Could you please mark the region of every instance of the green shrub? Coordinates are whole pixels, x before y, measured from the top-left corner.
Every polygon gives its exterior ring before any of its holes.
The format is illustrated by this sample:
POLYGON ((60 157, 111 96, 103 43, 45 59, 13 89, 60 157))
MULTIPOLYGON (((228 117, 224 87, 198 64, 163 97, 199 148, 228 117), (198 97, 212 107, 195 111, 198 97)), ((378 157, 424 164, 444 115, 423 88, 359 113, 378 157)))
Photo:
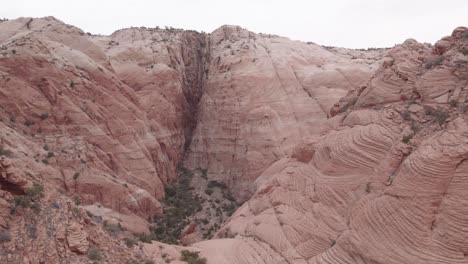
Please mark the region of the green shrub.
POLYGON ((468 55, 468 48, 462 48, 461 51, 463 55, 468 55))
POLYGON ((48 113, 44 113, 39 116, 41 120, 44 120, 48 118, 49 117, 48 113))
POLYGON ((26 119, 24 123, 24 125, 29 126, 31 126, 35 124, 35 122, 31 120, 27 119, 26 119))
POLYGON ((78 196, 74 196, 73 198, 73 202, 74 200, 75 205, 80 205, 81 202, 79 197, 78 196))
POLYGON ((33 239, 36 239, 37 237, 37 228, 36 224, 30 224, 30 226, 29 224, 27 228, 28 234, 28 236, 33 239))
POLYGON ((108 221, 104 221, 103 224, 103 228, 112 235, 117 235, 121 230, 122 232, 122 228, 120 224, 121 223, 116 224, 112 224, 107 222, 108 221))
POLYGON ((409 111, 405 111, 401 113, 400 112, 400 117, 401 115, 402 119, 407 121, 411 120, 411 113, 410 115, 409 111))
POLYGON ((143 234, 145 233, 138 234, 140 233, 134 233, 136 234, 132 234, 136 237, 142 242, 145 243, 151 243, 151 237, 147 235, 143 234))
POLYGON ((438 56, 428 61, 427 61, 425 65, 426 69, 429 69, 435 66, 441 65, 443 62, 445 58, 441 55, 442 56, 438 56))
POLYGON ((162 216, 156 214, 153 219, 155 226, 151 229, 152 235, 152 239, 171 244, 178 244, 183 228, 190 223, 189 218, 202 208, 200 198, 193 193, 193 187, 190 183, 194 173, 185 168, 181 165, 178 166, 178 182, 175 183, 165 188, 166 198, 164 205, 164 212, 162 216))
POLYGON ((430 115, 433 117, 432 121, 435 122, 437 122, 440 126, 444 124, 449 116, 447 112, 442 109, 437 109, 427 108, 425 113, 428 115, 430 115))
POLYGON ((98 261, 102 259, 102 256, 100 251, 95 247, 91 247, 91 249, 90 247, 87 253, 88 258, 94 261, 98 261))
POLYGON ((12 155, 12 151, 5 149, 3 148, 5 147, 0 147, 0 156, 2 156, 11 157, 12 155))
POLYGON ((126 237, 125 236, 124 241, 127 247, 131 248, 137 244, 137 240, 136 242, 133 238, 126 237))
POLYGON ((412 135, 407 135, 403 136, 402 142, 406 144, 412 139, 412 135))
POLYGON ((166 197, 171 197, 175 195, 176 195, 176 191, 173 189, 175 188, 167 187, 166 186, 165 191, 166 197))
POLYGON ((210 180, 207 185, 208 189, 209 188, 217 187, 223 189, 227 189, 227 185, 223 182, 220 182, 215 180, 210 180))
POLYGON ((7 230, 4 230, 0 231, 0 243, 8 242, 11 241, 11 236, 9 231, 7 230))
POLYGON ((205 258, 202 258, 200 257, 198 252, 192 252, 187 250, 183 250, 182 252, 181 250, 181 259, 182 261, 186 261, 189 264, 206 264, 207 262, 205 258))
POLYGON ((202 173, 202 177, 205 179, 207 179, 207 175, 208 169, 200 169, 201 173, 202 173))
POLYGON ((449 103, 450 106, 453 107, 457 107, 458 105, 458 101, 455 100, 451 100, 449 103))

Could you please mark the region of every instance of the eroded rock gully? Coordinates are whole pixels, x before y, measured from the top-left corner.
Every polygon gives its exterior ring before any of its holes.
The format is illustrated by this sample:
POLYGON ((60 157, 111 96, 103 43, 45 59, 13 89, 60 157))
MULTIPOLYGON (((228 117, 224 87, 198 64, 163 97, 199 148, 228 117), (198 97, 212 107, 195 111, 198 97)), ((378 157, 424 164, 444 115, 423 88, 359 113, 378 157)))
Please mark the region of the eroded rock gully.
MULTIPOLYGON (((23 18, 0 23, 0 255, 1 263, 88 263, 92 261, 123 263, 179 263, 181 249, 196 251, 210 263, 468 263, 466 177, 467 141, 468 29, 461 27, 432 46, 409 40, 390 49, 358 50, 324 47, 271 35, 256 34, 234 26, 224 26, 209 34, 173 29, 130 28, 117 31, 109 36, 90 35, 51 17, 37 19, 23 18), (178 182, 177 167, 192 178, 181 178, 184 191, 192 191, 195 196, 171 195, 170 208, 179 207, 182 198, 206 200, 197 215, 175 231, 186 245, 208 237, 225 221, 213 239, 193 244, 187 248, 159 243, 142 243, 133 234, 148 242, 148 231, 172 225, 172 221, 153 220, 161 215, 165 197, 178 182), (233 209, 243 203, 230 217, 216 208, 226 205, 233 209), (209 226, 209 233, 200 233, 209 226)), ((159 229, 166 237, 170 232, 159 229)))

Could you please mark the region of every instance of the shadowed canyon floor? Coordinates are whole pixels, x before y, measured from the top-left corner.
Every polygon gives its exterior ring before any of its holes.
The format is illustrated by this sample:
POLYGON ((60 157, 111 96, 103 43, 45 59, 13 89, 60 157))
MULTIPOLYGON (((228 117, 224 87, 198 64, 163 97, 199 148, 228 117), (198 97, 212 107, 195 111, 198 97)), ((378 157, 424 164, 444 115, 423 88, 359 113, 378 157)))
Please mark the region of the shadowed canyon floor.
POLYGON ((390 49, 354 50, 322 46, 271 35, 257 34, 235 26, 223 26, 209 34, 170 28, 132 28, 119 30, 109 36, 91 35, 51 17, 37 19, 25 18, 0 22, 0 263, 230 263, 234 264, 271 263, 317 264, 336 263, 390 264, 397 263, 468 263, 468 28, 460 27, 433 45, 420 43, 411 39, 390 49))

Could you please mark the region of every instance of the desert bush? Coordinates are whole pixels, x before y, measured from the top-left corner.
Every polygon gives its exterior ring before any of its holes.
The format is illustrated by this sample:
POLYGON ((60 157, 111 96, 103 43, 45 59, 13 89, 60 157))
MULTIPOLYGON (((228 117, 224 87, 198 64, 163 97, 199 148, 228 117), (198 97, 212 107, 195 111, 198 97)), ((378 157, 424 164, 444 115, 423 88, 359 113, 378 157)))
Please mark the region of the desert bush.
POLYGON ((151 243, 151 237, 143 233, 134 233, 136 234, 132 234, 136 237, 142 242, 145 243, 151 243))
POLYGON ((425 67, 427 69, 429 69, 435 66, 441 65, 443 62, 445 58, 441 55, 442 56, 438 56, 426 62, 425 67))
POLYGON ((11 241, 11 235, 9 231, 7 230, 4 230, 0 231, 0 243, 8 242, 11 241))
POLYGON ((443 125, 446 121, 448 117, 449 116, 447 112, 442 109, 438 108, 438 109, 427 108, 425 112, 427 115, 431 115, 433 117, 432 120, 433 122, 437 122, 439 125, 443 125))
POLYGON ((202 176, 204 179, 207 179, 207 175, 208 169, 200 169, 202 176))
POLYGON ((406 110, 406 111, 401 112, 400 115, 402 118, 402 119, 407 121, 411 120, 411 113, 410 115, 409 111, 406 110))
POLYGON ((12 155, 12 151, 8 150, 3 147, 0 147, 0 156, 2 156, 11 157, 12 155))
POLYGON ((35 122, 31 120, 27 119, 26 119, 24 123, 24 125, 29 126, 31 126, 35 124, 35 122))
POLYGON ((151 229, 153 239, 166 243, 173 244, 177 244, 183 229, 189 222, 188 220, 190 216, 201 210, 202 206, 199 197, 192 192, 194 188, 190 185, 191 177, 195 174, 179 164, 178 169, 178 182, 170 186, 165 188, 166 198, 164 209, 164 214, 161 216, 155 215, 153 219, 155 227, 151 229))
POLYGON ((458 105, 458 101, 455 100, 451 100, 449 103, 450 106, 453 107, 457 107, 458 105))
POLYGON ((192 252, 187 250, 183 250, 182 252, 181 250, 181 259, 182 261, 186 261, 189 264, 206 264, 207 262, 205 258, 202 258, 200 257, 198 252, 192 252))
POLYGON ((137 241, 134 239, 129 237, 125 237, 124 240, 125 243, 127 247, 131 248, 137 244, 137 241))
POLYGON ((103 224, 103 228, 112 235, 117 235, 121 230, 122 232, 122 228, 120 224, 121 223, 116 224, 112 224, 107 222, 108 221, 104 221, 103 224))
POLYGON ((402 142, 406 144, 412 139, 412 135, 404 135, 402 141, 402 142))
POLYGON ((79 197, 77 196, 75 196, 72 198, 75 204, 76 205, 80 205, 81 202, 79 197))
POLYGON ((94 261, 98 261, 102 259, 102 256, 100 251, 95 247, 90 247, 87 253, 88 258, 94 261))
POLYGON ((214 180, 210 180, 207 185, 208 188, 219 187, 217 188, 226 189, 227 187, 227 185, 223 182, 218 181, 214 180))
POLYGON ((36 239, 37 237, 37 228, 36 224, 30 224, 30 226, 29 224, 27 228, 28 234, 28 236, 33 239, 36 239))
POLYGON ((60 207, 59 203, 56 201, 52 201, 51 204, 52 207, 56 209, 59 209, 60 207))
POLYGON ((80 174, 81 173, 77 172, 73 175, 73 179, 76 180, 77 180, 80 175, 80 174))
POLYGON ((468 55, 468 48, 462 48, 461 51, 463 55, 468 55))
POLYGON ((44 120, 48 118, 49 117, 48 113, 44 113, 39 116, 41 120, 44 120))

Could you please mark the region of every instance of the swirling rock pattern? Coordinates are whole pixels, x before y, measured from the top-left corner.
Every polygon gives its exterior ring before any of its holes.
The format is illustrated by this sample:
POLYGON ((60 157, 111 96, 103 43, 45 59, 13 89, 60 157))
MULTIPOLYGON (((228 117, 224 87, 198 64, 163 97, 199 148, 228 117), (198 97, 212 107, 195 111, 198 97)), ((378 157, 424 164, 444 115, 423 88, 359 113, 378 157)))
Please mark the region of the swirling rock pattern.
MULTIPOLYGON (((257 180, 260 186, 253 197, 238 210, 217 234, 217 238, 254 241, 258 246, 266 244, 271 258, 280 257, 270 263, 468 263, 467 217, 468 199, 462 193, 467 190, 468 120, 466 114, 468 79, 468 57, 461 52, 468 44, 468 28, 457 28, 450 38, 445 38, 443 60, 429 66, 424 65, 442 51, 438 45, 432 48, 410 40, 390 50, 382 66, 364 88, 356 93, 350 93, 335 106, 339 111, 322 126, 322 135, 299 148, 292 157, 280 160, 267 169, 257 180), (304 152, 313 158, 304 158, 304 152), (398 94, 409 95, 401 98, 398 94)), ((263 263, 259 254, 243 254, 240 249, 233 246, 226 249, 233 258, 222 263, 263 263)), ((208 255, 217 246, 211 245, 206 250, 208 255)), ((204 248, 208 242, 201 242, 199 248, 204 248)))
POLYGON ((160 262, 179 263, 181 247, 156 243, 136 246, 125 245, 121 238, 108 235, 92 218, 111 220, 131 232, 147 232, 147 217, 162 213, 160 201, 164 200, 164 188, 176 179, 176 166, 182 159, 187 167, 208 169, 208 178, 225 182, 239 201, 246 201, 219 230, 214 239, 194 244, 187 249, 197 251, 211 263, 310 263, 417 264, 468 263, 468 201, 466 197, 468 158, 468 127, 466 113, 468 97, 468 29, 461 27, 432 46, 411 39, 391 49, 363 51, 324 47, 270 35, 252 33, 238 27, 224 26, 210 34, 170 29, 133 28, 120 30, 109 36, 93 36, 51 17, 37 19, 25 18, 0 22, 0 263, 90 263, 85 253, 98 247, 105 262, 124 263, 149 257, 160 262), (35 182, 44 185, 45 195, 27 206, 18 206, 19 200, 35 182), (76 196, 74 203, 68 197, 76 196))
POLYGON ((200 167, 208 169, 209 178, 224 181, 230 186, 235 196, 241 201, 248 199, 254 191, 251 184, 269 165, 283 157, 290 155, 294 147, 305 138, 319 133, 320 126, 326 119, 330 107, 349 91, 364 85, 376 69, 383 50, 363 52, 340 49, 326 49, 316 44, 299 42, 275 36, 253 33, 235 26, 224 26, 210 34, 210 48, 208 74, 200 104, 197 126, 193 138, 186 160, 185 165, 193 168, 200 167))

